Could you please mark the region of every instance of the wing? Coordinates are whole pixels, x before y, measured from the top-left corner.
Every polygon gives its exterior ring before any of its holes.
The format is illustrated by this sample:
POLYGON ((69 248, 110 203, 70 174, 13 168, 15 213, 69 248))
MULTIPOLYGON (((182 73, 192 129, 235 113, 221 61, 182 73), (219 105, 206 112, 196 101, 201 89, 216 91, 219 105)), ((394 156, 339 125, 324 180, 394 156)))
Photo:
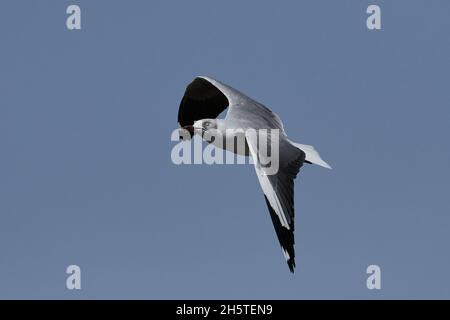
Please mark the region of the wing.
POLYGON ((238 103, 239 99, 238 97, 240 93, 234 89, 211 78, 205 77, 196 77, 187 87, 179 107, 178 114, 178 122, 181 126, 192 125, 195 121, 208 118, 210 119, 215 118, 229 106, 238 103))
POLYGON ((228 113, 226 119, 242 122, 242 119, 251 119, 253 126, 258 123, 257 127, 268 128, 277 128, 283 130, 283 126, 278 116, 263 105, 255 101, 239 91, 212 78, 202 76, 196 78, 187 86, 179 107, 178 114, 178 122, 181 127, 192 125, 196 120, 211 118, 209 119, 217 118, 223 111, 229 107, 228 113))
MULTIPOLYGON (((258 147, 256 135, 246 134, 246 140, 254 163, 257 176, 264 194, 266 203, 279 241, 290 271, 294 272, 295 263, 294 236, 294 181, 305 159, 304 152, 293 146, 286 140, 280 138, 279 151, 279 168, 276 174, 268 174, 266 168, 261 164, 261 160, 264 156, 258 147)), ((264 158, 263 163, 268 163, 264 158)))

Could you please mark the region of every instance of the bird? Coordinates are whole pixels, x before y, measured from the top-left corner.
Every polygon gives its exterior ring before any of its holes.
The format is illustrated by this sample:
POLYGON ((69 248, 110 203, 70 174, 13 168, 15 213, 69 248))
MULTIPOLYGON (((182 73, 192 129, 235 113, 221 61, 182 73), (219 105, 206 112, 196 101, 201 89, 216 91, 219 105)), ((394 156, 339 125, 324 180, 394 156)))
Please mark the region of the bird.
POLYGON ((203 137, 208 130, 216 130, 222 133, 226 139, 230 138, 228 132, 240 132, 245 142, 245 148, 238 152, 235 147, 228 149, 221 144, 217 146, 235 153, 252 157, 254 166, 277 237, 290 272, 294 273, 295 265, 294 232, 295 228, 294 193, 294 180, 303 164, 314 164, 330 169, 330 165, 324 161, 313 146, 297 143, 289 140, 284 130, 283 124, 278 115, 262 104, 249 97, 243 93, 219 81, 207 76, 197 76, 186 88, 178 109, 178 124, 181 129, 189 132, 191 139, 195 133, 203 137), (279 158, 276 172, 268 172, 267 166, 263 164, 264 157, 256 135, 248 134, 249 130, 261 131, 264 130, 278 130, 278 148, 279 158), (226 115, 222 120, 217 117, 228 108, 226 115))

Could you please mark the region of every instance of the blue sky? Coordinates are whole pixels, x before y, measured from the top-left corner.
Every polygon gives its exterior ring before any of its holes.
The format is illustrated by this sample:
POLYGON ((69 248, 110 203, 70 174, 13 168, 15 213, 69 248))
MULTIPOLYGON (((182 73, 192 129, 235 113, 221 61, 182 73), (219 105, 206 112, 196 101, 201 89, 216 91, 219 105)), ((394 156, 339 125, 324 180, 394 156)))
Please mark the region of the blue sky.
POLYGON ((238 298, 369 298, 450 298, 450 286, 448 244, 450 240, 449 191, 450 82, 449 1, 226 1, 43 1, 3 1, 0 5, 0 239, 0 298, 238 298), (174 165, 170 160, 172 130, 176 127, 178 106, 186 85, 197 75, 210 75, 248 94, 280 114, 290 139, 315 146, 334 170, 305 165, 296 181, 296 274, 290 274, 281 253, 254 170, 250 165, 174 165), (77 3, 82 9, 82 31, 66 30, 66 6, 77 3), (67 265, 78 264, 82 271, 82 290, 69 292, 65 286, 67 265), (382 9, 382 31, 369 31, 366 27, 366 6, 375 3, 382 9), (366 289, 366 268, 373 263, 382 267, 382 290, 366 289))

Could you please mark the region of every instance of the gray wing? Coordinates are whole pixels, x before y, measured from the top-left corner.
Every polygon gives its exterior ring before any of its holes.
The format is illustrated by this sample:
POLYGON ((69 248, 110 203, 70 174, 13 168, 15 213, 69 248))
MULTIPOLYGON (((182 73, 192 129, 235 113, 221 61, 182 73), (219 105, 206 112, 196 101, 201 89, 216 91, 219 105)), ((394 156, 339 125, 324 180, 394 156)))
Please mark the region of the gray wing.
MULTIPOLYGON (((261 153, 258 147, 256 136, 246 133, 246 140, 254 163, 257 176, 264 194, 265 199, 277 236, 290 271, 294 272, 295 265, 294 234, 295 225, 294 224, 295 213, 294 208, 294 181, 305 159, 305 153, 299 149, 294 147, 286 139, 280 139, 279 154, 279 170, 274 174, 269 174, 266 168, 262 165, 260 160, 264 157, 264 153, 261 153)), ((263 163, 268 163, 267 159, 263 159, 263 163)))
POLYGON ((187 86, 179 106, 178 113, 178 122, 181 127, 191 125, 197 120, 209 118, 215 118, 229 106, 231 102, 226 95, 209 81, 201 77, 197 77, 187 86))
POLYGON ((230 106, 242 104, 241 103, 245 95, 236 90, 209 77, 200 76, 197 77, 187 86, 179 107, 178 114, 178 123, 182 126, 191 125, 197 120, 209 118, 215 118, 226 109, 230 106))
POLYGON ((209 118, 217 118, 222 112, 228 108, 228 112, 225 119, 233 126, 243 128, 266 128, 279 129, 284 132, 282 123, 278 116, 262 104, 250 98, 241 92, 212 78, 204 76, 197 77, 188 85, 182 98, 178 112, 178 122, 180 126, 192 125, 197 120, 209 118))

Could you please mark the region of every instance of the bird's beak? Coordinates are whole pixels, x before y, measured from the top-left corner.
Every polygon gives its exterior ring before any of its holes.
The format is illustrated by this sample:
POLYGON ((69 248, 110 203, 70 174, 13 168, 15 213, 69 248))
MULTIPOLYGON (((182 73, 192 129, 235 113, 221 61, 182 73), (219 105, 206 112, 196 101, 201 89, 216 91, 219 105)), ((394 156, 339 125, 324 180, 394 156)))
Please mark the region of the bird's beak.
POLYGON ((183 126, 183 130, 184 129, 188 131, 192 134, 194 134, 194 127, 191 125, 186 125, 188 126, 183 126))
POLYGON ((201 127, 195 127, 191 125, 186 125, 188 126, 183 126, 183 130, 184 129, 188 131, 192 134, 194 134, 196 130, 203 130, 203 128, 201 127))

